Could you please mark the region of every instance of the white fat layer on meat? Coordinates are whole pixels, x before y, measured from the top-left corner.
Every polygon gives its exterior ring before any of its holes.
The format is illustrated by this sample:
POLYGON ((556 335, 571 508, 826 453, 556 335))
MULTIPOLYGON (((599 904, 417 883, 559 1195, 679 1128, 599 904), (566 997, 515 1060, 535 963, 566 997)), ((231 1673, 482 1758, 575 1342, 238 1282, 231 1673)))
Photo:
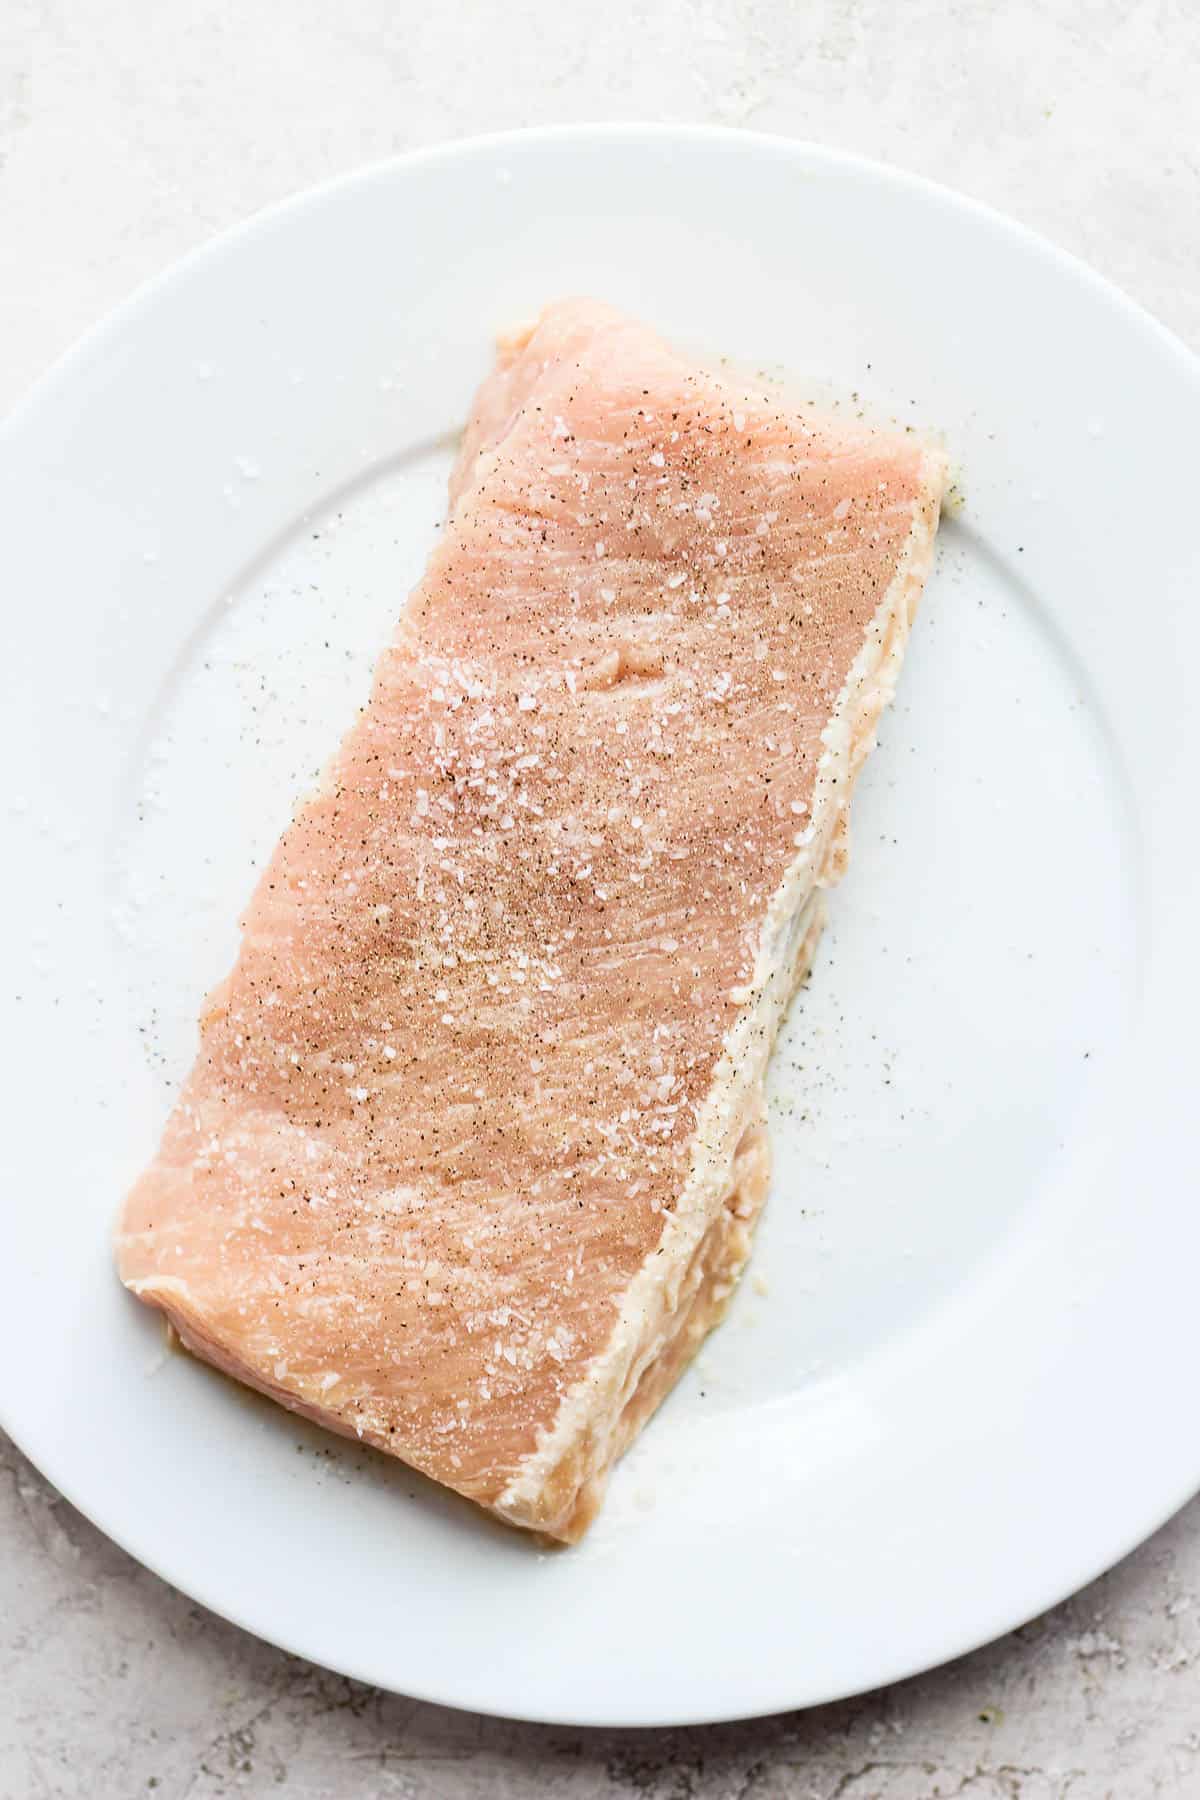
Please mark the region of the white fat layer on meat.
POLYGON ((922 493, 904 551, 821 736, 824 747, 804 838, 767 910, 746 1003, 727 1034, 709 1093, 697 1116, 689 1176, 661 1237, 626 1290, 610 1339, 564 1396, 555 1419, 494 1508, 517 1525, 543 1524, 539 1503, 550 1477, 579 1442, 590 1436, 594 1448, 583 1481, 604 1475, 618 1448, 622 1409, 670 1340, 681 1287, 689 1264, 730 1193, 734 1157, 743 1130, 754 1118, 767 1063, 791 995, 797 954, 820 903, 820 890, 838 879, 846 859, 846 813, 855 777, 874 744, 878 718, 894 693, 916 606, 931 565, 939 497, 945 484, 945 457, 931 449, 922 464, 922 493))

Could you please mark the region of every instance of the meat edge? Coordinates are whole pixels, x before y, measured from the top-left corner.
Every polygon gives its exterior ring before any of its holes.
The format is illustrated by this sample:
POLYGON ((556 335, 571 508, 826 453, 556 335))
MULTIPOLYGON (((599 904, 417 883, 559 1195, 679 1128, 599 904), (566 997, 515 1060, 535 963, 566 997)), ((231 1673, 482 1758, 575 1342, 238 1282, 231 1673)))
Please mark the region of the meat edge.
MULTIPOLYGON (((608 1445, 608 1460, 597 1468, 588 1434, 584 1433, 554 1470, 541 1497, 543 1510, 555 1518, 553 1526, 510 1517, 507 1521, 563 1543, 579 1542, 601 1507, 609 1473, 681 1377, 707 1336, 722 1321, 750 1255, 754 1230, 768 1193, 772 1161, 762 1083, 748 1098, 748 1119, 738 1138, 725 1193, 713 1219, 688 1262, 681 1285, 680 1298, 668 1320, 661 1345, 650 1362, 636 1364, 626 1385, 608 1445)), ((792 991, 808 976, 825 922, 824 897, 815 892, 804 912, 794 964, 792 991)))
POLYGON ((697 1117, 691 1166, 676 1211, 628 1287, 607 1343, 562 1400, 556 1419, 491 1509, 510 1523, 568 1543, 578 1541, 598 1509, 610 1469, 674 1384, 708 1331, 718 1322, 748 1255, 750 1234, 766 1185, 745 1230, 745 1251, 727 1258, 728 1292, 718 1304, 687 1291, 687 1280, 736 1188, 735 1163, 746 1132, 760 1115, 766 1067, 782 1020, 820 931, 820 914, 813 925, 814 893, 838 882, 848 863, 848 808, 858 774, 875 744, 879 718, 893 696, 919 599, 930 570, 941 501, 949 478, 945 454, 928 448, 922 458, 920 491, 908 540, 821 737, 824 749, 813 794, 809 827, 767 910, 751 983, 729 997, 741 1008, 727 1035, 709 1094, 697 1117))

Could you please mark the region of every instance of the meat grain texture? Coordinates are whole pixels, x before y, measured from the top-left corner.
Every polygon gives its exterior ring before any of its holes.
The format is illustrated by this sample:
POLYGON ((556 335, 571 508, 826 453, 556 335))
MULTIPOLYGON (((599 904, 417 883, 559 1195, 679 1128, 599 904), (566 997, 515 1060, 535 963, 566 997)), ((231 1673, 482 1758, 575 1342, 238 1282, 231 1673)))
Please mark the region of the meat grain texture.
POLYGON ((152 1163, 127 1199, 117 1235, 120 1276, 138 1297, 166 1312, 187 1347, 295 1410, 380 1447, 517 1524, 573 1541, 593 1518, 608 1470, 719 1317, 745 1260, 768 1174, 761 1082, 776 1028, 820 933, 822 889, 842 871, 849 792, 893 684, 931 553, 946 463, 915 437, 867 431, 800 411, 701 369, 607 306, 561 302, 505 342, 478 399, 452 479, 450 523, 379 662, 370 701, 278 846, 249 906, 237 964, 203 1009, 199 1054, 152 1163))

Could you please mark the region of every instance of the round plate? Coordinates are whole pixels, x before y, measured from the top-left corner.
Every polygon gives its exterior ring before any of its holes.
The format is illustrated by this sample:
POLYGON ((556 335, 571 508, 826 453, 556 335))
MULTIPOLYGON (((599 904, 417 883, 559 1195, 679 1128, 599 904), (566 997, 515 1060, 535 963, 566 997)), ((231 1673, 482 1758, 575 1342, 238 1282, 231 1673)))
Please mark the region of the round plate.
POLYGON ((715 131, 621 127, 546 131, 454 145, 365 171, 254 220, 145 290, 43 381, 5 428, 0 469, 6 621, 3 753, 10 791, 4 904, 6 1193, 0 1260, 0 1412, 52 1482, 132 1553, 202 1602, 286 1648, 378 1685, 486 1712, 578 1723, 683 1723, 812 1704, 903 1676, 982 1642, 1052 1603, 1125 1552, 1200 1485, 1193 1388, 1200 1341, 1193 1133, 1199 753, 1192 718, 1200 645, 1200 539, 1194 518, 1199 369, 1159 327, 1082 267, 998 217, 926 183, 812 146, 715 131), (772 1071, 777 1175, 752 1270, 726 1324, 614 1478, 606 1511, 581 1549, 549 1554, 382 1458, 326 1437, 162 1346, 161 1325, 117 1286, 107 1239, 118 1198, 150 1150, 193 1048, 197 1003, 228 963, 254 870, 362 697, 371 661, 436 533, 451 439, 487 366, 494 330, 571 290, 615 300, 681 341, 813 382, 813 391, 945 434, 965 501, 949 519, 897 702, 860 792, 853 861, 810 987, 795 1006, 772 1071))

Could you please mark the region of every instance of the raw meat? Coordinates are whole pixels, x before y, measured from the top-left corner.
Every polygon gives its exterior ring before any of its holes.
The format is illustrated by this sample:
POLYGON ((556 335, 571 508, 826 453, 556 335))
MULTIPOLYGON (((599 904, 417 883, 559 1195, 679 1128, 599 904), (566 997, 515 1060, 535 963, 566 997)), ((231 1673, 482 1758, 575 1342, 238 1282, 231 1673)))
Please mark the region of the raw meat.
POLYGON ((128 1198, 118 1232, 119 1273, 135 1295, 166 1312, 188 1348, 290 1407, 380 1447, 517 1524, 573 1541, 593 1517, 608 1470, 719 1317, 743 1264, 768 1178, 761 1081, 776 1029, 821 929, 822 890, 842 872, 848 798, 895 678, 932 549, 946 462, 913 436, 849 428, 707 372, 610 308, 584 301, 551 305, 534 328, 510 337, 479 397, 452 481, 452 518, 379 663, 370 702, 277 848, 249 906, 237 965, 204 1007, 198 1057, 153 1161, 128 1198))

